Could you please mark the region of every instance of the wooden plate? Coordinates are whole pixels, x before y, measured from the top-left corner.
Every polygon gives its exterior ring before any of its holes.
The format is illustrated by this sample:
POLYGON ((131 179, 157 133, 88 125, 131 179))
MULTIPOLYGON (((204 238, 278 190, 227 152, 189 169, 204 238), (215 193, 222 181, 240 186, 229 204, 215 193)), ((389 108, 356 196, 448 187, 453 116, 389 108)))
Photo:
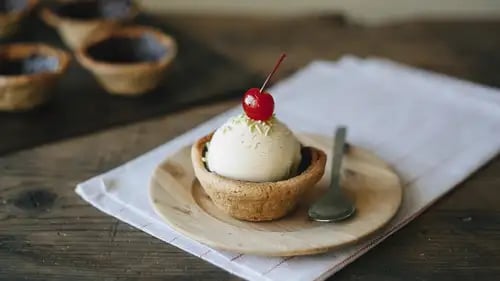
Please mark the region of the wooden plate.
MULTIPOLYGON (((328 167, 323 178, 304 198, 297 210, 286 217, 277 221, 256 223, 240 221, 225 214, 214 205, 194 176, 190 158, 190 147, 186 147, 168 159, 157 168, 152 178, 150 192, 152 203, 157 213, 173 228, 188 237, 214 248, 242 253, 270 256, 289 256, 321 253, 356 242, 382 227, 395 215, 402 201, 402 189, 399 178, 389 166, 372 153, 361 148, 351 146, 343 162, 343 185, 348 195, 352 197, 356 203, 357 211, 356 216, 344 222, 338 223, 321 223, 308 220, 307 209, 311 202, 326 190, 330 175, 328 167)), ((327 139, 318 136, 304 135, 299 137, 302 143, 320 148, 329 153, 331 145, 327 139)), ((329 160, 326 167, 330 166, 329 160)))

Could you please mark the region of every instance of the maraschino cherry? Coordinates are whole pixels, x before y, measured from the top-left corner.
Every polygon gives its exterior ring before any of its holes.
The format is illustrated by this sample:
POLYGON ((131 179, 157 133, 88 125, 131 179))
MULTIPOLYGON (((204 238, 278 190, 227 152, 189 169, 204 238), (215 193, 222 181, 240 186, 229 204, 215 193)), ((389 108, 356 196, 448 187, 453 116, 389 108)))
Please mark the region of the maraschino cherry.
POLYGON ((245 112, 248 117, 254 120, 265 121, 271 118, 274 112, 274 100, 272 96, 268 93, 263 91, 267 85, 267 84, 277 70, 279 66, 286 56, 284 52, 278 60, 273 70, 267 77, 264 83, 260 89, 256 88, 252 88, 247 91, 244 96, 242 102, 243 108, 245 112))

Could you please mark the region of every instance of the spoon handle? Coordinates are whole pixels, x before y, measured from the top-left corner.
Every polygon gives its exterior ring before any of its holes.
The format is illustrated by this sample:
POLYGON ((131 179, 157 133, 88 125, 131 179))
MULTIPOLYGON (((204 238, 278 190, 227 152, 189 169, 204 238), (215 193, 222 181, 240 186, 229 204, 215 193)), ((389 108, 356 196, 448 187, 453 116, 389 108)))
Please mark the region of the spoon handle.
POLYGON ((330 189, 336 189, 340 190, 340 174, 341 166, 344 150, 345 141, 346 137, 347 129, 346 127, 338 127, 335 134, 334 144, 332 157, 331 174, 331 178, 330 189))

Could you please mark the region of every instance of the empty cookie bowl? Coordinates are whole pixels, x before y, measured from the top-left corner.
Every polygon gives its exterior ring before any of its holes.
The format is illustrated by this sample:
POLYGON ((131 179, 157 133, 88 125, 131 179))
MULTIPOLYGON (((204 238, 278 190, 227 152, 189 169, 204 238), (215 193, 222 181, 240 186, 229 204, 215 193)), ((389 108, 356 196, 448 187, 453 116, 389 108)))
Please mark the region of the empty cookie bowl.
POLYGON ((146 93, 158 87, 165 77, 166 71, 176 56, 177 52, 177 45, 174 38, 154 28, 139 26, 133 26, 113 30, 96 36, 87 42, 76 52, 76 56, 80 63, 92 73, 103 87, 111 94, 126 95, 138 95, 146 93))
POLYGON ((57 3, 53 6, 44 8, 41 13, 43 20, 57 30, 62 39, 70 48, 75 49, 81 46, 85 40, 89 38, 93 33, 103 31, 114 28, 121 23, 126 22, 134 18, 138 13, 138 8, 134 1, 127 0, 83 0, 79 1, 65 1, 57 3))
POLYGON ((0 110, 5 111, 19 111, 31 109, 44 103, 52 96, 53 88, 59 79, 66 71, 70 58, 65 51, 42 44, 37 44, 20 43, 16 44, 5 45, 0 47, 0 110))
POLYGON ((303 147, 301 152, 302 154, 302 159, 298 174, 288 179, 274 182, 252 182, 235 180, 223 177, 212 172, 207 168, 203 160, 204 154, 206 151, 206 143, 210 141, 212 135, 210 134, 200 139, 192 146, 191 153, 192 162, 195 174, 202 187, 209 196, 215 205, 229 215, 238 219, 249 221, 268 221, 278 219, 286 215, 295 209, 302 196, 308 189, 313 188, 316 183, 323 177, 326 160, 326 154, 321 150, 311 147, 303 147))
POLYGON ((19 30, 20 25, 23 19, 31 12, 38 2, 38 0, 0 0, 0 37, 5 37, 10 35, 14 33, 19 30))

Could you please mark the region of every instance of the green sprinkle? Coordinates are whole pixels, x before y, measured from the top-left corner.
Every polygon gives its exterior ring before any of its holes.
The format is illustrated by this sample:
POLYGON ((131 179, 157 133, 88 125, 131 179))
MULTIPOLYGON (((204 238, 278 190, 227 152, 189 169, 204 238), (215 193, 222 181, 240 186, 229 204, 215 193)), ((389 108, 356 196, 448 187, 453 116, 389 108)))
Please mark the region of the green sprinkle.
MULTIPOLYGON (((245 124, 249 129, 251 133, 254 133, 256 129, 258 133, 266 135, 266 136, 271 132, 273 124, 275 120, 275 116, 274 113, 270 119, 265 121, 259 120, 254 120, 250 118, 245 114, 239 114, 231 120, 231 123, 236 125, 239 124, 245 124)), ((232 129, 231 126, 227 125, 223 130, 224 134, 227 131, 232 129)))
POLYGON ((260 127, 261 126, 255 126, 258 132, 261 134, 263 133, 260 127))
POLYGON ((265 136, 268 136, 271 129, 270 127, 266 127, 264 133, 265 136))

